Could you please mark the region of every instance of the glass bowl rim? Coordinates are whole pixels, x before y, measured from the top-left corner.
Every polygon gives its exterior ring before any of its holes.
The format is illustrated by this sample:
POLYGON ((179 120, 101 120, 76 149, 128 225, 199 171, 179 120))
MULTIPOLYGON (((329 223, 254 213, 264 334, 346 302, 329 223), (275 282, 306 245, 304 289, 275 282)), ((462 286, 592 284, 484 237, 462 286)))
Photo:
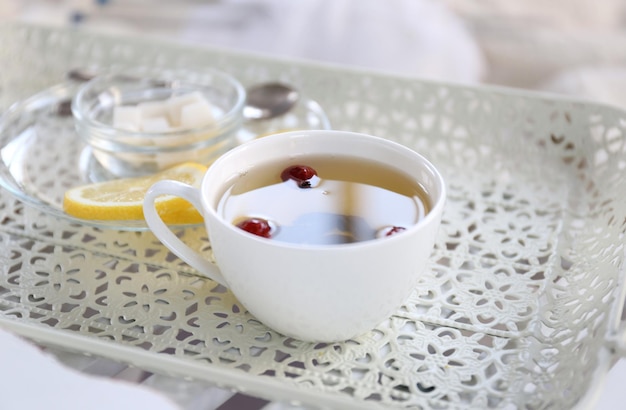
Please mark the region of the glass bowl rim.
POLYGON ((177 75, 173 80, 159 75, 168 72, 179 72, 187 69, 165 69, 136 68, 132 70, 120 70, 99 74, 79 87, 75 96, 72 100, 71 107, 72 114, 76 122, 84 126, 89 130, 108 139, 115 139, 116 135, 134 137, 167 138, 229 127, 230 123, 238 123, 242 118, 242 114, 246 99, 246 91, 243 85, 233 76, 223 71, 213 68, 204 68, 193 72, 197 74, 207 74, 224 81, 233 87, 236 97, 235 103, 213 123, 209 123, 205 126, 154 132, 148 131, 134 131, 115 127, 111 124, 107 124, 93 119, 85 113, 87 109, 86 94, 98 86, 109 84, 113 84, 118 80, 129 82, 148 83, 152 80, 156 85, 160 81, 173 81, 183 85, 189 85, 201 87, 202 83, 195 83, 185 80, 184 75, 177 75))

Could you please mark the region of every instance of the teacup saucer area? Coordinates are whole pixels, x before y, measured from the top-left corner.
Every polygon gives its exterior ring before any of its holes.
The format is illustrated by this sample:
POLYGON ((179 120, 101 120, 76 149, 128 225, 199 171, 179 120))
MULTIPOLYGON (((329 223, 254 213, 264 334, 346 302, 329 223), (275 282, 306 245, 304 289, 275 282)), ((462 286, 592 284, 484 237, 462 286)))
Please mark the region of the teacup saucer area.
POLYGON ((72 223, 78 223, 102 228, 128 230, 143 230, 147 229, 144 221, 99 221, 72 217, 63 211, 63 198, 66 191, 71 188, 89 183, 113 179, 115 176, 105 169, 94 157, 91 149, 77 134, 73 117, 66 111, 60 110, 61 104, 72 98, 78 87, 76 83, 69 82, 55 86, 17 104, 7 111, 0 120, 0 185, 21 200, 43 212, 72 223))
MULTIPOLYGON (((245 122, 241 116, 245 98, 245 90, 231 77, 218 71, 218 76, 225 76, 221 82, 231 87, 224 90, 207 90, 208 96, 221 101, 215 116, 217 123, 198 130, 194 129, 161 133, 141 133, 115 129, 112 125, 114 100, 124 98, 120 93, 123 89, 128 95, 125 99, 151 97, 160 89, 185 94, 198 92, 194 85, 176 80, 178 76, 186 78, 184 71, 130 67, 90 80, 96 83, 85 90, 87 83, 70 79, 38 92, 12 105, 0 119, 0 185, 23 201, 46 213, 72 222, 101 228, 134 231, 147 229, 144 220, 97 220, 76 218, 63 212, 63 197, 67 190, 81 185, 140 175, 148 175, 179 163, 192 161, 208 164, 233 147, 243 142, 275 132, 301 128, 330 128, 325 112, 318 103, 304 96, 292 110, 284 115, 268 120, 245 122), (208 136, 208 141, 197 140, 196 136, 208 136), (76 97, 82 89, 81 98, 77 105, 76 97), (87 100, 88 92, 101 87, 100 91, 94 90, 87 100), (160 80, 151 80, 149 74, 160 80), (187 141, 182 147, 178 141, 187 141), (170 78, 166 83, 162 78, 170 78)), ((214 71, 204 70, 204 76, 212 75, 214 71)), ((200 75, 198 80, 208 81, 200 75)))

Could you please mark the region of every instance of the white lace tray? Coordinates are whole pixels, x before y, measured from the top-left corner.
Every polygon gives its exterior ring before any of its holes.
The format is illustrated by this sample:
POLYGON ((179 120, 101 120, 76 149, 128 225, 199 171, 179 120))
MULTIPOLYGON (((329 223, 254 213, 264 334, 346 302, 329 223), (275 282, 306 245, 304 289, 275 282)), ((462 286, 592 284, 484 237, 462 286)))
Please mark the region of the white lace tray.
MULTIPOLYGON (((68 68, 135 65, 209 65, 231 72, 245 84, 277 79, 293 83, 322 105, 335 128, 368 133, 396 140, 422 153, 443 170, 449 187, 449 199, 430 267, 408 302, 391 318, 360 338, 336 344, 309 344, 280 336, 254 319, 225 288, 198 276, 173 256, 149 232, 123 232, 71 223, 26 206, 5 192, 0 193, 0 324, 39 341, 116 359, 154 371, 207 380, 272 399, 292 400, 316 407, 357 408, 569 408, 589 401, 614 357, 624 351, 620 323, 625 252, 626 205, 626 113, 611 108, 507 90, 463 87, 262 57, 33 27, 7 26, 0 29, 1 99, 4 107, 59 82, 68 68)), ((189 244, 210 251, 203 228, 180 229, 179 233, 189 244)))

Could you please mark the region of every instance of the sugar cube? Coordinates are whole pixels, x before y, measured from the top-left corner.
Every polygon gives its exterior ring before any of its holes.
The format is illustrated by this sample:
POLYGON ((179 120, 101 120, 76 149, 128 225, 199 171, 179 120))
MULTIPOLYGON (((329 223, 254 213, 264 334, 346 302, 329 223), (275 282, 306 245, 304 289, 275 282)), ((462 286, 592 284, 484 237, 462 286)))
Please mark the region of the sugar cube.
POLYGON ((137 131, 140 127, 140 114, 138 109, 134 106, 115 106, 113 110, 113 127, 133 131, 137 131))
POLYGON ((138 104, 137 107, 140 113, 140 117, 143 121, 148 118, 159 117, 167 118, 167 107, 165 101, 146 101, 138 104))
POLYGON ((166 132, 171 130, 169 123, 166 117, 163 116, 159 117, 146 118, 142 120, 142 130, 148 132, 166 132))
POLYGON ((167 100, 167 109, 171 124, 174 126, 178 126, 181 125, 181 111, 184 106, 190 104, 199 102, 206 101, 203 95, 200 92, 197 91, 180 95, 176 95, 167 100))
POLYGON ((203 100, 186 105, 181 108, 181 126, 185 128, 195 128, 208 125, 214 121, 213 113, 211 107, 207 101, 203 99, 203 100))

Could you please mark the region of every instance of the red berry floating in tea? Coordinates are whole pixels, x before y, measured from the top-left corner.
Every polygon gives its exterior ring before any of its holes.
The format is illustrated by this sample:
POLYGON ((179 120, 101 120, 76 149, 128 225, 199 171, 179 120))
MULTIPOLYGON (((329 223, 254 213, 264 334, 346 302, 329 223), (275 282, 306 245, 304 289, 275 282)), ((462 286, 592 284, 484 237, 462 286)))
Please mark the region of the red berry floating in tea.
POLYGON ((406 228, 401 226, 387 226, 380 229, 376 232, 376 238, 382 238, 395 235, 402 232, 406 230, 406 228))
POLYGON ((237 227, 255 235, 267 238, 271 238, 271 227, 268 221, 264 219, 260 218, 247 218, 236 225, 237 227))
POLYGON ((317 179, 317 172, 311 167, 304 165, 295 165, 288 167, 282 171, 281 176, 282 181, 293 180, 297 183, 300 188, 311 188, 314 186, 317 179))
POLYGON ((393 226, 386 232, 385 236, 391 236, 404 231, 406 230, 406 228, 397 226, 393 226))

